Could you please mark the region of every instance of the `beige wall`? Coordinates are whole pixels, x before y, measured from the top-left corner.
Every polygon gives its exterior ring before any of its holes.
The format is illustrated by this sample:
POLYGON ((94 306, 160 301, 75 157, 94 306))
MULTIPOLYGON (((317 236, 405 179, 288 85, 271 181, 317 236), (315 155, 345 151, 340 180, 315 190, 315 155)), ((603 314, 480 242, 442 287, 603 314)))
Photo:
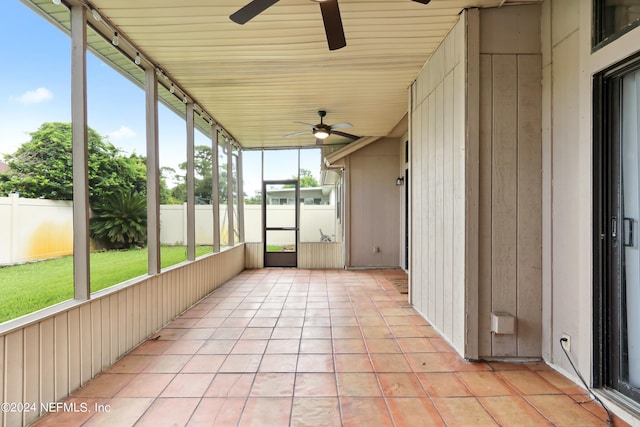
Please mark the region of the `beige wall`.
POLYGON ((580 312, 590 305, 590 296, 585 300, 585 294, 591 295, 591 278, 583 276, 582 268, 590 264, 590 225, 591 219, 590 194, 590 172, 589 157, 580 156, 580 151, 591 150, 590 137, 580 140, 580 103, 591 106, 590 91, 580 93, 581 46, 580 27, 581 2, 577 0, 546 2, 543 7, 542 35, 543 45, 543 88, 544 92, 543 173, 545 177, 543 188, 544 218, 544 312, 545 328, 544 357, 569 372, 570 368, 558 343, 562 333, 570 333, 576 358, 583 364, 590 360, 590 339, 591 322, 581 325, 580 312))
POLYGON ((410 270, 411 302, 454 346, 461 353, 465 354, 466 304, 465 280, 466 272, 465 256, 466 222, 466 121, 466 11, 417 77, 412 90, 410 126, 411 162, 411 257, 410 270))
POLYGON ((402 187, 396 186, 396 181, 399 162, 398 150, 399 138, 382 138, 351 154, 346 159, 346 195, 348 199, 347 218, 347 267, 398 267, 400 263, 400 207, 402 187))
MULTIPOLYGON (((572 378, 577 379, 561 349, 559 341, 563 333, 571 334, 571 353, 582 375, 590 382, 593 363, 593 335, 595 326, 593 321, 592 230, 593 137, 592 132, 592 81, 593 75, 640 51, 640 28, 636 28, 594 52, 591 51, 592 2, 577 0, 545 0, 542 5, 541 23, 543 88, 542 164, 543 170, 542 196, 543 206, 542 218, 543 240, 543 325, 542 354, 546 361, 572 378)), ((608 406, 629 422, 634 419, 619 409, 614 402, 608 401, 608 406)))
POLYGON ((536 5, 480 9, 480 91, 479 102, 480 156, 478 284, 478 344, 480 357, 541 357, 541 239, 541 78, 540 7, 536 5), (514 334, 496 334, 491 332, 491 313, 507 313, 515 318, 516 325, 514 334))
POLYGON ((466 11, 418 76, 412 89, 410 126, 411 144, 411 302, 466 358, 491 357, 539 357, 541 353, 541 86, 540 6, 535 5, 466 11), (516 319, 515 333, 495 334, 491 327, 491 313, 508 314, 516 319))
POLYGON ((0 414, 0 426, 18 426, 30 424, 40 415, 40 403, 59 401, 101 372, 200 299, 244 269, 244 247, 240 245, 217 254, 213 254, 129 285, 124 284, 99 292, 86 302, 69 301, 3 324, 0 333, 0 396, 0 402, 23 402, 36 403, 36 412, 7 412, 0 414))
POLYGON ((563 332, 572 336, 572 352, 583 375, 589 379, 593 360, 592 269, 592 181, 592 79, 593 75, 638 52, 640 48, 640 28, 636 28, 594 52, 591 52, 591 2, 576 0, 547 0, 542 4, 543 102, 543 317, 544 321, 543 356, 557 368, 573 375, 558 343, 563 332))

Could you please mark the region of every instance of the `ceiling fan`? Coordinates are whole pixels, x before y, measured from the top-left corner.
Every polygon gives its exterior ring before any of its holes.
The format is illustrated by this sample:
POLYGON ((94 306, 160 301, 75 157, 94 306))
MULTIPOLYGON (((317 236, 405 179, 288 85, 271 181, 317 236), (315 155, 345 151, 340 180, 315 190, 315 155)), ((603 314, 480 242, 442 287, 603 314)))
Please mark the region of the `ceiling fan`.
MULTIPOLYGON (((336 130, 334 129, 347 128, 352 127, 352 124, 344 122, 331 125, 325 124, 323 120, 327 113, 323 110, 319 110, 318 114, 320 118, 320 123, 315 125, 299 121, 293 122, 310 127, 312 130, 312 134, 316 139, 316 145, 323 145, 323 141, 331 135, 343 136, 352 140, 356 140, 360 138, 359 136, 336 130)), ((305 130, 286 135, 283 137, 289 137, 306 134, 310 131, 305 130)))
MULTIPOLYGON (((336 50, 346 46, 346 41, 339 9, 338 0, 311 0, 319 3, 322 15, 329 50, 336 50)), ((253 0, 231 15, 230 19, 239 24, 244 24, 252 19, 279 1, 280 0, 253 0)), ((420 3, 427 5, 431 0, 411 0, 420 3)))

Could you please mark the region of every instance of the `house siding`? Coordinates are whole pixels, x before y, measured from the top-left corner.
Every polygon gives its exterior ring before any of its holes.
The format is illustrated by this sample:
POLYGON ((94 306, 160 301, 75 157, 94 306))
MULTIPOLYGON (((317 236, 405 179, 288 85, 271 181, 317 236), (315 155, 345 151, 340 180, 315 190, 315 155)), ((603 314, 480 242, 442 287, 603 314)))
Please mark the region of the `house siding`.
POLYGON ((541 305, 541 54, 539 25, 540 5, 468 10, 424 67, 412 88, 411 109, 412 233, 411 302, 466 358, 541 357, 541 305), (491 313, 508 313, 517 320, 514 334, 496 334, 491 331, 491 313))
POLYGON ((541 87, 540 7, 536 5, 486 9, 480 10, 480 93, 479 102, 480 124, 479 252, 478 309, 478 344, 480 357, 541 357, 541 305, 541 87), (491 313, 507 313, 515 317, 516 326, 514 334, 496 334, 491 332, 491 313))
MULTIPOLYGON (((346 184, 348 191, 346 195, 350 207, 347 211, 349 224, 348 229, 349 237, 347 267, 399 267, 401 258, 400 253, 400 208, 402 187, 395 185, 400 161, 397 148, 402 142, 397 138, 383 138, 349 155, 347 161, 348 167, 346 171, 348 178, 346 184)), ((331 265, 336 265, 332 260, 331 265)))
POLYGON ((428 319, 460 353, 465 353, 466 337, 466 243, 465 239, 467 198, 466 173, 466 60, 466 11, 444 41, 419 74, 412 88, 410 131, 411 175, 411 261, 410 266, 411 300, 416 309, 428 319))

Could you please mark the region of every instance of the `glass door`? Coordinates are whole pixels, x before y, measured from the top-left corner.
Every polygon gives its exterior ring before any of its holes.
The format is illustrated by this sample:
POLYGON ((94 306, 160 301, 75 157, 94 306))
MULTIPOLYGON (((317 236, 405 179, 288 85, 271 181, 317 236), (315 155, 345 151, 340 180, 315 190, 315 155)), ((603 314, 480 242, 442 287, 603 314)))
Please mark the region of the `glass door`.
POLYGON ((597 186, 595 196, 600 207, 596 207, 596 281, 596 336, 597 344, 595 381, 597 385, 611 388, 640 403, 640 309, 640 250, 639 246, 640 192, 640 70, 636 67, 625 67, 614 73, 596 78, 596 97, 601 99, 600 109, 597 113, 603 130, 601 139, 594 154, 597 186))
POLYGON ((637 392, 640 388, 640 251, 638 245, 638 220, 640 216, 640 179, 639 175, 640 133, 640 70, 626 75, 622 79, 622 112, 621 187, 621 209, 620 216, 622 224, 621 246, 621 282, 620 291, 621 319, 620 343, 621 347, 620 358, 620 381, 637 392))
POLYGON ((263 181, 263 219, 264 263, 264 267, 297 267, 297 250, 299 238, 299 184, 297 180, 284 180, 280 181, 263 181))

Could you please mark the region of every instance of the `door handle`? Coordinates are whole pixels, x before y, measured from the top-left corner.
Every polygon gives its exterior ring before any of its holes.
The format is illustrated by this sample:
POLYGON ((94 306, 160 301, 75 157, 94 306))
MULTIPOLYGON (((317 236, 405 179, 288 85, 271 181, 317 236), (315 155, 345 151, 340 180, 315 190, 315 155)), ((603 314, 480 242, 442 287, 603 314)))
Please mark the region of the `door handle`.
POLYGON ((617 219, 616 217, 612 217, 611 220, 611 237, 612 239, 616 239, 617 237, 617 219))
POLYGON ((634 219, 625 217, 623 220, 624 230, 624 238, 623 240, 624 246, 630 247, 634 247, 634 219))

